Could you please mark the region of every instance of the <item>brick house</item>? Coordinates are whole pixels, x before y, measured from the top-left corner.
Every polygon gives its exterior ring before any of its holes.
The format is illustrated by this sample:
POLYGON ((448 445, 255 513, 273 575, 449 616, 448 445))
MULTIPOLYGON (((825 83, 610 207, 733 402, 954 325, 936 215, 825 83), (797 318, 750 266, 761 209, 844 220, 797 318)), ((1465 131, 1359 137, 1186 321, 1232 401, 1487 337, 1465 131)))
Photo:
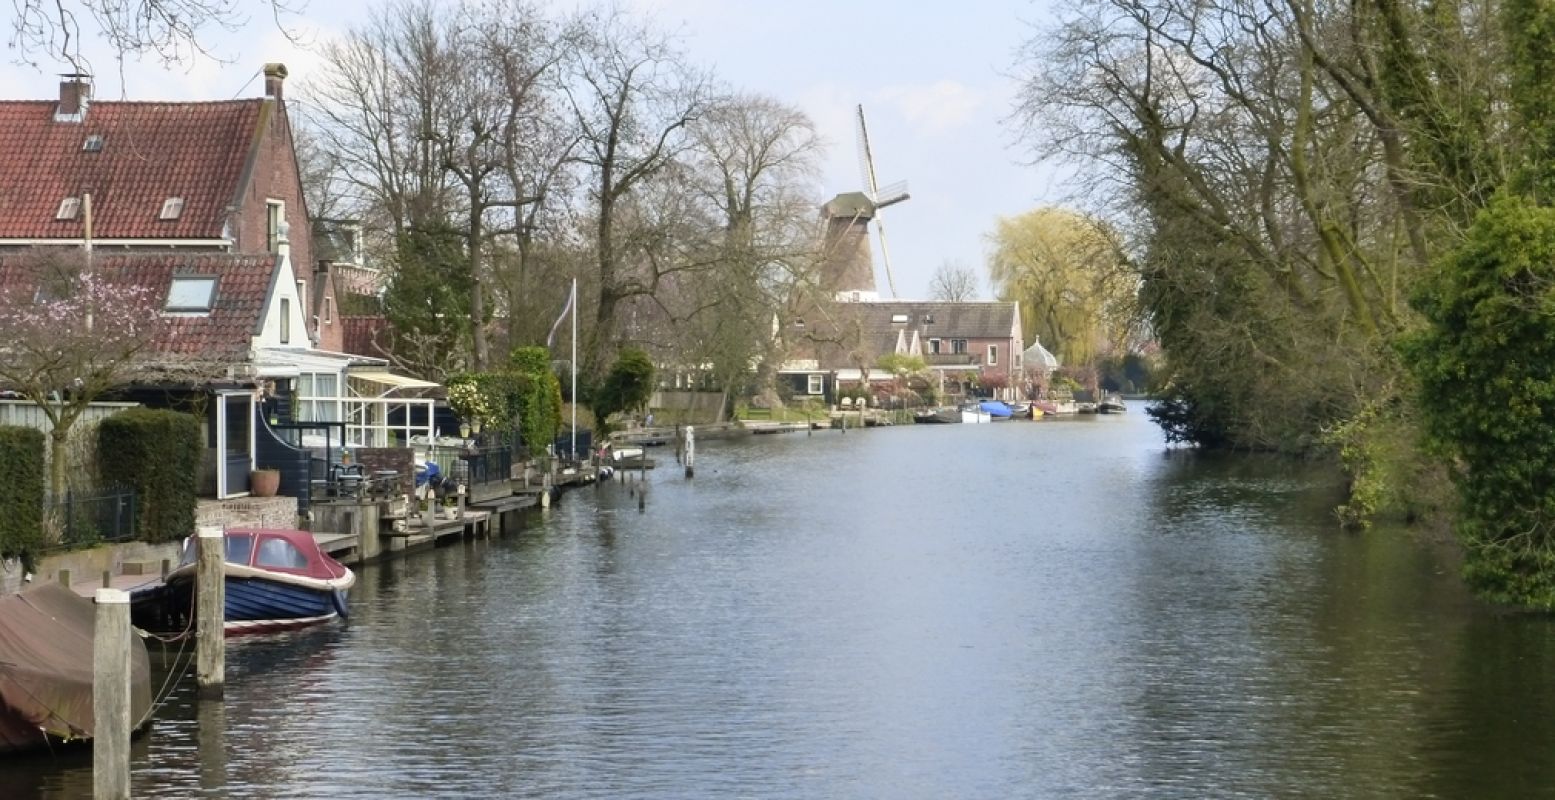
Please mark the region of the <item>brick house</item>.
POLYGON ((96 253, 156 251, 276 254, 284 231, 304 298, 310 299, 304 318, 309 337, 323 350, 338 350, 340 331, 319 312, 328 293, 317 289, 316 260, 283 90, 287 71, 283 64, 266 64, 264 97, 216 102, 122 102, 93 100, 86 76, 66 76, 58 100, 0 102, 0 252, 39 246, 82 246, 89 238, 96 253))
POLYGON ((1020 374, 1023 368, 1023 335, 1018 304, 1011 302, 876 301, 853 303, 836 303, 815 319, 796 321, 784 335, 791 344, 790 357, 778 374, 793 396, 835 396, 836 390, 867 386, 870 393, 885 393, 896 377, 876 366, 880 357, 892 353, 922 357, 931 372, 930 381, 941 396, 962 394, 970 376, 984 384, 1004 382, 993 394, 1004 399, 1012 397, 1009 376, 1020 374))
POLYGON ((344 327, 336 310, 331 258, 317 259, 283 94, 286 67, 266 64, 264 97, 218 102, 95 102, 85 76, 66 76, 56 101, 0 101, 0 269, 9 260, 13 271, 28 252, 49 248, 81 249, 96 272, 145 287, 160 305, 146 312, 158 316, 156 351, 171 355, 192 350, 231 359, 230 384, 216 390, 206 418, 212 491, 220 498, 246 492, 257 437, 267 433, 257 409, 263 396, 285 396, 284 411, 298 420, 339 423, 349 441, 376 446, 430 426, 431 401, 400 402, 400 395, 433 386, 389 374, 385 360, 342 353, 344 327))

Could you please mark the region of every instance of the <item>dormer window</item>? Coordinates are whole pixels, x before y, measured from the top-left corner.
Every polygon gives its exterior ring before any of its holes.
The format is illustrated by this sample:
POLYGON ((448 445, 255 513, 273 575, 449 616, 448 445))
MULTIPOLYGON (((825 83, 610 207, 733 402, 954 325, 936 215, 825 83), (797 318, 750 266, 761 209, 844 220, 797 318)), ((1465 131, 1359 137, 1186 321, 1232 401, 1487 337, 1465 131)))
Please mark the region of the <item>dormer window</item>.
POLYGON ((934 317, 932 313, 925 313, 923 319, 923 324, 934 324, 934 317))
POLYGON ((903 313, 893 314, 890 321, 894 324, 906 324, 908 321, 908 315, 903 313))
POLYGON ((57 221, 75 220, 80 208, 80 198, 72 196, 63 199, 57 211, 56 216, 57 221))
POLYGON ((797 318, 792 323, 793 327, 798 328, 805 328, 805 320, 802 318, 797 318))
POLYGON ((102 135, 98 134, 93 134, 86 137, 83 144, 83 152, 97 153, 102 151, 104 140, 102 135))
POLYGON ((165 201, 159 214, 159 220, 166 221, 178 219, 181 215, 185 200, 181 197, 169 197, 165 201))
POLYGON ((178 313, 207 313, 211 311, 214 301, 217 280, 216 276, 177 276, 172 279, 164 311, 178 313))

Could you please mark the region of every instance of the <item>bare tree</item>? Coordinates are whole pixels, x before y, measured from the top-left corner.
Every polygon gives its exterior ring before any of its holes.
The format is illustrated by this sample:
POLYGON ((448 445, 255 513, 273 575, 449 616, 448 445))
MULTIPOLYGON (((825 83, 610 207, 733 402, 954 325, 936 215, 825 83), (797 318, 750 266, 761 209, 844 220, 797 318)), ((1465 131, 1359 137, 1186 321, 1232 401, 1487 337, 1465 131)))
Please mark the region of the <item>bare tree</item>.
POLYGON ((753 362, 757 365, 756 385, 767 386, 781 357, 778 338, 764 321, 774 321, 782 330, 794 292, 807 272, 793 270, 795 264, 814 263, 814 185, 821 145, 810 119, 801 111, 760 95, 727 93, 711 101, 703 115, 692 125, 694 177, 688 186, 707 209, 711 225, 706 280, 691 281, 679 307, 686 361, 713 365, 717 382, 727 394, 741 388, 753 362))
POLYGON ((652 210, 632 197, 692 146, 687 127, 703 110, 708 96, 707 79, 687 66, 676 41, 646 25, 629 19, 617 9, 593 14, 584 23, 591 34, 570 51, 565 91, 581 137, 577 159, 587 170, 593 221, 592 241, 597 276, 594 324, 588 337, 583 364, 588 375, 601 371, 608 347, 619 331, 617 308, 628 298, 653 295, 662 277, 684 266, 664 259, 653 260, 646 247, 660 240, 660 236, 638 224, 652 210))
MULTIPOLYGON (((243 27, 250 19, 234 0, 13 0, 14 15, 9 47, 24 60, 37 54, 70 65, 77 72, 91 72, 80 46, 94 31, 120 56, 153 56, 166 64, 181 63, 196 55, 211 55, 201 38, 213 29, 232 31, 243 27)), ((263 6, 277 24, 301 8, 291 0, 253 0, 254 5, 263 6)))
POLYGON ((943 302, 962 302, 974 299, 977 294, 979 283, 976 273, 971 267, 956 261, 946 261, 939 266, 931 279, 930 288, 931 299, 943 302))
POLYGON ((411 230, 438 231, 452 225, 464 239, 461 259, 433 267, 467 274, 465 314, 469 326, 470 368, 482 370, 491 362, 487 325, 493 276, 488 254, 500 237, 519 237, 520 261, 526 258, 539 209, 566 164, 568 134, 556 124, 553 72, 563 52, 560 29, 523 0, 497 0, 481 5, 466 4, 450 10, 424 0, 397 3, 325 51, 331 72, 315 91, 314 112, 331 150, 339 154, 343 181, 371 217, 380 220, 396 243, 395 256, 407 269, 404 239, 411 230))

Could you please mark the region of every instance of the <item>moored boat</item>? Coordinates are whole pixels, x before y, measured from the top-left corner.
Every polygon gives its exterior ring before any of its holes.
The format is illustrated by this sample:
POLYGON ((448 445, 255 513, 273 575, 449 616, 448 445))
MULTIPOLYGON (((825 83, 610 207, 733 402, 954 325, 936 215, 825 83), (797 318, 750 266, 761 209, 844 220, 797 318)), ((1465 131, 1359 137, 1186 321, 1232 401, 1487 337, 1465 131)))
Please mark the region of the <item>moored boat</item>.
POLYGON ((992 418, 988 411, 984 410, 976 403, 969 403, 959 407, 958 412, 962 423, 974 424, 991 422, 992 418))
POLYGON ((1125 413, 1126 407, 1121 397, 1117 395, 1105 395, 1101 401, 1096 404, 1096 412, 1105 414, 1116 413, 1125 413))
MULTIPOLYGON (((355 573, 322 550, 310 532, 297 530, 257 529, 236 529, 225 532, 225 631, 227 635, 270 632, 323 623, 349 614, 346 594, 355 581, 355 573)), ((190 609, 196 574, 195 542, 186 538, 182 563, 165 578, 173 608, 190 609)))
POLYGON ((957 423, 962 422, 961 414, 956 408, 936 408, 924 409, 914 412, 914 423, 934 424, 957 423))
MULTIPOLYGON (((19 593, 0 597, 0 754, 92 739, 95 727, 93 699, 95 614, 95 603, 56 582, 33 584, 19 593)), ((130 709, 132 721, 144 728, 152 704, 148 651, 140 637, 130 636, 130 709)))
POLYGON ((1002 421, 1011 419, 1013 415, 1011 408, 1003 402, 995 400, 989 400, 978 403, 978 408, 982 411, 987 413, 993 421, 1002 421))
POLYGON ((646 456, 642 446, 626 446, 624 447, 612 447, 610 451, 610 462, 617 470, 650 469, 654 468, 655 464, 654 460, 646 456))

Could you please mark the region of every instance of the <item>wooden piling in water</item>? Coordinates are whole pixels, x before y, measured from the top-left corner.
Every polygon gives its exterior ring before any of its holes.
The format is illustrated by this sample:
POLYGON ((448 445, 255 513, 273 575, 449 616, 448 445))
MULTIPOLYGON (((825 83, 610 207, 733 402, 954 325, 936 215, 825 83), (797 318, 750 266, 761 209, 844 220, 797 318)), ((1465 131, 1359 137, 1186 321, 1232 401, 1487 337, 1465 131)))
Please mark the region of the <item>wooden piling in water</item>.
POLYGON ((131 687, 131 630, 129 594, 121 590, 103 588, 96 592, 95 622, 93 648, 93 779, 95 800, 128 800, 130 795, 131 687))
POLYGON ((225 644, 224 629, 225 591, 224 572, 225 550, 223 530, 218 527, 201 527, 197 536, 196 612, 197 622, 197 692, 199 697, 220 698, 224 693, 224 673, 225 644))
POLYGON ((685 429, 685 447, 684 460, 685 478, 690 479, 694 477, 694 466, 695 436, 693 426, 688 425, 685 429))

